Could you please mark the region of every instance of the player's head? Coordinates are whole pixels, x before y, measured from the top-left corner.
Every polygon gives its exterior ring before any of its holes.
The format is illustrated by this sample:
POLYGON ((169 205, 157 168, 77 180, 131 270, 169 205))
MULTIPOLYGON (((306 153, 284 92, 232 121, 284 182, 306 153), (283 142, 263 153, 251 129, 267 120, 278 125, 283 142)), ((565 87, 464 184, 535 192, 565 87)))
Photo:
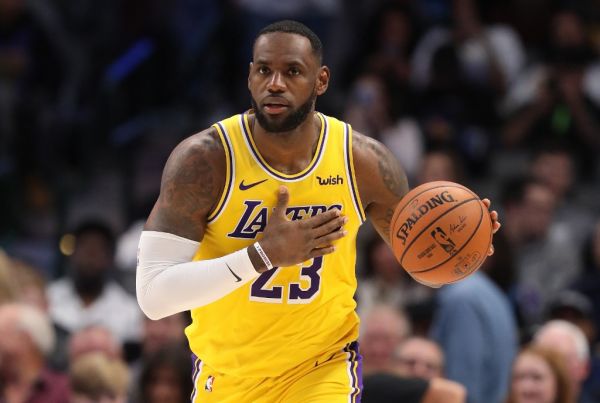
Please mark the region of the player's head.
POLYGON ((322 44, 316 34, 304 25, 295 21, 285 20, 271 24, 260 31, 255 40, 253 50, 253 60, 250 64, 248 85, 251 95, 251 102, 259 124, 267 131, 275 133, 283 133, 292 131, 305 121, 314 108, 316 97, 326 91, 329 79, 329 69, 322 65, 322 44))

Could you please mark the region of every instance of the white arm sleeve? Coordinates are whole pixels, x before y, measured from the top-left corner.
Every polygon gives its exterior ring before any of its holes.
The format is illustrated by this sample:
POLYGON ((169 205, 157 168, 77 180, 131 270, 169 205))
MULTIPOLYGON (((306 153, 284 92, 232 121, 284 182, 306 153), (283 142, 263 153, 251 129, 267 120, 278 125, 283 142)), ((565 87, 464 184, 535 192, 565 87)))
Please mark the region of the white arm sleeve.
POLYGON ((151 231, 143 231, 139 242, 136 278, 136 292, 138 302, 143 312, 151 319, 156 320, 176 313, 206 305, 223 297, 259 275, 252 263, 245 248, 219 258, 201 261, 191 261, 198 248, 200 243, 168 233, 151 231))

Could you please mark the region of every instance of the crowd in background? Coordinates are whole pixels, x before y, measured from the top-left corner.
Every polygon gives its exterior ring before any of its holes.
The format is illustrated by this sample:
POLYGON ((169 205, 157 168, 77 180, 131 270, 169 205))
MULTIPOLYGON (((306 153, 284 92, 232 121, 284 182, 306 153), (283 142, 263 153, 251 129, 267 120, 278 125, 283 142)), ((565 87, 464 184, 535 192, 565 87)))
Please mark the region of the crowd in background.
POLYGON ((357 309, 363 320, 361 339, 366 375, 385 372, 404 377, 445 377, 464 385, 469 403, 518 403, 539 395, 543 402, 576 403, 600 402, 600 3, 596 0, 378 0, 359 2, 348 0, 0 0, 0 383, 0 402, 61 402, 71 392, 71 401, 185 402, 189 399, 192 369, 183 331, 190 319, 186 313, 154 322, 143 318, 135 300, 136 244, 144 222, 158 194, 162 169, 171 150, 179 141, 221 119, 248 109, 247 73, 254 37, 262 26, 285 17, 300 20, 316 32, 324 42, 324 61, 333 71, 329 91, 317 100, 317 110, 350 122, 354 129, 384 142, 402 163, 412 187, 433 180, 454 180, 491 199, 503 225, 494 239, 496 251, 478 273, 461 282, 435 290, 414 283, 367 224, 359 236, 357 309))

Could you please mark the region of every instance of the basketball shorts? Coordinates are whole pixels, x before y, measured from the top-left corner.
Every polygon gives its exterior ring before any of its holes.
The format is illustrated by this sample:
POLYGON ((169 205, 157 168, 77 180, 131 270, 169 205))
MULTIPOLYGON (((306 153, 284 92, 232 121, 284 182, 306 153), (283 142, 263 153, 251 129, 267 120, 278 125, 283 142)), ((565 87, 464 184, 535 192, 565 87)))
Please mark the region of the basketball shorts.
POLYGON ((341 350, 327 352, 313 359, 306 361, 277 377, 259 378, 242 378, 217 372, 198 358, 193 355, 193 376, 194 388, 191 398, 191 403, 279 403, 360 403, 362 387, 362 359, 358 351, 358 343, 354 342, 349 344, 341 350))

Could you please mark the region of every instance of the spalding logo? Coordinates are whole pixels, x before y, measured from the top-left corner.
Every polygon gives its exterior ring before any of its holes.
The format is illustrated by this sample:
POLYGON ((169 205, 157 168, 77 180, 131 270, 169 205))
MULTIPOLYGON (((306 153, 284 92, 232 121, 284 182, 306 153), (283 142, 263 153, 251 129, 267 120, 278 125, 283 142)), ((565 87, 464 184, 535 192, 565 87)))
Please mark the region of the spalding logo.
POLYGON ((414 211, 399 228, 396 234, 396 237, 401 240, 404 246, 407 238, 414 225, 425 215, 430 211, 441 205, 452 202, 456 202, 452 195, 450 195, 448 191, 443 191, 425 202, 419 205, 417 200, 414 201, 413 207, 414 211))

